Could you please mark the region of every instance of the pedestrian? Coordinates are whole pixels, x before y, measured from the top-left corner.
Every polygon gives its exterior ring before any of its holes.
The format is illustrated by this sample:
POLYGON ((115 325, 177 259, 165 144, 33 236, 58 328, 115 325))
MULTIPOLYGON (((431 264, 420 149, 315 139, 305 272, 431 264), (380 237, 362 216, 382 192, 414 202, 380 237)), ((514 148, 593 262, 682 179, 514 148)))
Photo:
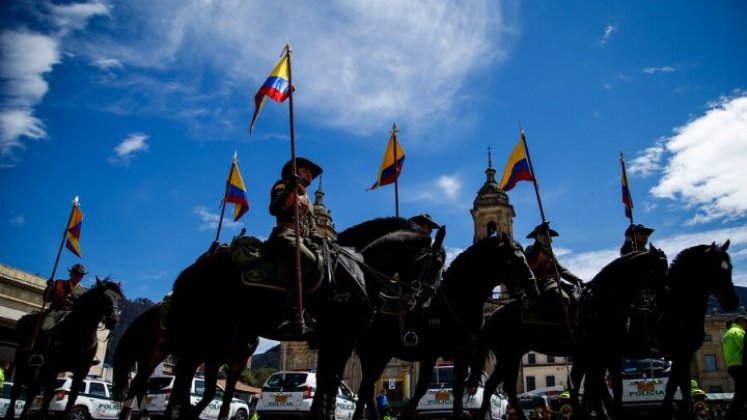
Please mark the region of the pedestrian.
POLYGON ((315 224, 312 204, 306 190, 314 179, 322 173, 322 168, 308 159, 296 157, 296 174, 292 171, 292 161, 288 161, 281 170, 281 179, 274 184, 271 190, 269 213, 276 217, 276 226, 272 231, 266 243, 267 256, 277 262, 277 273, 279 282, 285 285, 287 289, 285 308, 286 312, 284 321, 279 325, 278 331, 281 336, 292 337, 309 333, 313 330, 313 326, 298 318, 298 288, 296 282, 296 243, 295 230, 296 206, 298 206, 298 217, 302 278, 306 280, 321 276, 322 271, 318 264, 318 256, 313 250, 314 246, 311 241, 311 237, 315 232, 315 224))
POLYGON ((745 335, 745 330, 747 330, 747 316, 743 315, 738 315, 734 320, 730 327, 724 335, 722 340, 724 357, 729 375, 733 378, 735 385, 733 398, 731 403, 726 412, 725 419, 730 420, 744 419, 744 406, 747 401, 745 393, 747 390, 747 366, 744 359, 745 335))
POLYGON ((88 273, 83 265, 78 263, 72 266, 69 270, 69 279, 48 280, 44 294, 45 302, 49 303, 49 307, 44 315, 44 319, 41 325, 43 331, 48 333, 61 319, 66 314, 72 311, 75 301, 86 291, 82 284, 82 279, 88 273))
POLYGON ((390 407, 386 389, 381 389, 380 393, 376 399, 377 410, 379 414, 380 420, 384 420, 389 414, 390 407))
POLYGON ((5 376, 7 372, 10 367, 10 363, 8 362, 3 362, 0 366, 0 392, 1 394, 4 388, 5 376))
POLYGON ((654 231, 655 229, 646 226, 642 224, 632 224, 626 229, 624 242, 620 250, 620 255, 625 255, 631 252, 638 251, 644 251, 650 236, 654 231))

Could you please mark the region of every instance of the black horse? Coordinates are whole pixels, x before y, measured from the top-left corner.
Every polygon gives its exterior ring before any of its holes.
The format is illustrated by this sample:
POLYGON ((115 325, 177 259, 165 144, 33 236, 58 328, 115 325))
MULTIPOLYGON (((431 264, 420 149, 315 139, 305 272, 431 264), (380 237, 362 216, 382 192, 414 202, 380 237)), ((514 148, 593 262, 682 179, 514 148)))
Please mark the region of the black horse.
MULTIPOLYGON (((683 398, 679 406, 681 418, 695 419, 690 392, 691 371, 690 366, 694 353, 701 347, 705 337, 704 322, 710 296, 715 296, 724 310, 731 311, 737 308, 739 301, 732 280, 732 265, 728 252, 729 240, 720 247, 714 243, 710 245, 698 245, 681 251, 674 259, 669 268, 664 287, 657 289, 655 299, 657 306, 651 318, 651 326, 648 335, 653 335, 653 341, 642 340, 636 336, 645 335, 647 331, 631 331, 626 348, 625 356, 632 358, 655 357, 665 357, 672 362, 671 369, 661 409, 662 418, 671 418, 673 397, 678 387, 683 398), (635 344, 643 342, 650 343, 652 348, 642 349, 635 344)), ((622 383, 619 375, 611 375, 614 406, 613 415, 620 412, 622 401, 622 383)), ((611 372, 620 372, 619 359, 610 368, 611 372)))
MULTIPOLYGON (((135 404, 137 404, 142 417, 144 407, 144 399, 147 389, 147 381, 157 366, 171 353, 166 343, 162 303, 158 303, 142 313, 127 327, 115 350, 112 366, 113 372, 113 393, 116 400, 123 402, 119 418, 125 420, 130 418, 135 404), (130 381, 130 371, 137 364, 136 376, 130 381)), ((205 385, 204 393, 194 409, 195 416, 199 415, 215 396, 218 373, 222 365, 227 364, 226 383, 218 419, 227 418, 237 382, 259 342, 257 337, 254 342, 242 347, 230 348, 237 354, 226 354, 224 359, 205 361, 204 372, 205 385)))
POLYGON ((69 414, 75 402, 82 383, 89 371, 98 346, 97 332, 101 322, 108 331, 115 327, 119 319, 118 303, 124 297, 120 285, 107 279, 102 280, 97 279, 94 287, 80 296, 75 303, 72 311, 53 327, 48 336, 38 333, 34 352, 29 349, 40 314, 36 312, 24 316, 19 320, 16 328, 20 339, 15 357, 16 373, 6 416, 9 420, 15 417, 14 408, 23 386, 26 386, 26 402, 20 417, 27 418, 35 397, 43 388, 44 392, 40 413, 41 418, 45 417, 55 392, 55 380, 58 373, 68 371, 73 373, 73 380, 67 404, 65 408, 65 415, 69 414), (32 352, 35 360, 41 361, 41 366, 30 366, 29 361, 32 352))
MULTIPOLYGON (((241 272, 232 263, 230 251, 219 250, 201 258, 181 273, 175 282, 170 308, 168 312, 166 334, 168 347, 177 358, 174 387, 170 401, 172 417, 194 417, 189 401, 189 384, 197 366, 207 360, 217 359, 216 353, 235 353, 235 348, 244 348, 258 336, 279 340, 276 329, 284 314, 285 290, 281 288, 255 287, 242 282, 241 272), (209 332, 213 340, 206 340, 201 337, 209 332)), ((360 333, 370 324, 372 315, 371 299, 375 298, 384 285, 397 274, 400 281, 407 282, 431 278, 438 275, 441 266, 422 256, 432 253, 430 237, 404 230, 388 235, 382 240, 361 250, 362 260, 351 251, 330 244, 328 248, 336 256, 328 266, 331 274, 326 281, 312 287, 316 292, 306 294, 305 308, 317 321, 316 333, 309 338, 309 345, 319 349, 317 372, 317 388, 312 406, 312 415, 321 419, 330 419, 334 417, 335 397, 346 362, 360 333), (422 267, 434 267, 425 271, 422 267)), ((379 235, 398 228, 382 228, 379 235)), ((360 233, 369 230, 359 228, 360 233)))
POLYGON ((402 339, 401 316, 395 311, 387 311, 386 307, 376 316, 373 324, 361 338, 356 346, 362 369, 362 378, 359 391, 359 398, 353 418, 358 419, 364 418, 366 406, 370 418, 377 418, 374 396, 375 383, 392 357, 420 362, 420 372, 414 394, 397 418, 406 418, 412 416, 420 398, 425 394, 432 370, 439 356, 453 359, 455 363, 454 398, 454 416, 461 416, 463 389, 468 363, 472 355, 475 337, 483 322, 484 305, 496 286, 503 284, 512 289, 520 287, 533 278, 519 245, 505 235, 501 237, 489 237, 474 244, 457 256, 443 275, 441 283, 436 287, 431 301, 421 314, 408 314, 410 328, 417 332, 418 340, 407 347, 402 339))
MULTIPOLYGON (((574 355, 574 370, 589 360, 588 354, 576 356, 574 349, 574 337, 569 336, 558 295, 542 295, 532 307, 556 308, 554 314, 552 310, 545 311, 545 316, 538 319, 529 316, 534 309, 525 309, 521 301, 512 301, 492 313, 480 333, 467 387, 474 391, 489 350, 495 354, 495 364, 493 372, 485 384, 483 404, 477 418, 483 419, 489 412, 490 397, 501 382, 509 400, 509 405, 522 420, 526 418, 519 404, 516 387, 522 356, 531 350, 550 355, 564 357, 574 355)), ((613 338, 623 333, 627 309, 639 290, 653 284, 663 284, 667 268, 667 261, 663 252, 652 247, 648 251, 629 254, 618 258, 607 265, 587 284, 579 305, 584 322, 578 323, 574 316, 571 320, 575 339, 582 341, 602 339, 600 335, 609 333, 613 338)), ((590 356, 599 359, 603 353, 614 351, 614 344, 601 351, 590 356)))

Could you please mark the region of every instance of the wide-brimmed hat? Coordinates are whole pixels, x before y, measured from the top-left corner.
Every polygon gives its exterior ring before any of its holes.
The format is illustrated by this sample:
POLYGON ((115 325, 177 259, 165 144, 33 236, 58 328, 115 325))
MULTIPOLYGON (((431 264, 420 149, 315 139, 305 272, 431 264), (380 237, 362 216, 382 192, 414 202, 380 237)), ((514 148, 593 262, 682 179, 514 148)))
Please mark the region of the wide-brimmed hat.
POLYGON ((79 263, 74 265, 68 270, 71 274, 77 274, 84 275, 88 274, 88 271, 86 271, 84 266, 79 263))
POLYGON ((537 240, 540 236, 544 236, 549 233, 549 237, 555 237, 559 236, 558 232, 553 229, 552 230, 549 226, 550 221, 546 221, 536 226, 525 238, 531 238, 537 240))
POLYGON ((419 225, 429 225, 432 229, 436 229, 440 228, 440 225, 434 221, 431 215, 426 213, 423 213, 410 218, 409 221, 410 221, 419 225))
MULTIPOLYGON (((318 176, 323 172, 322 168, 313 162, 305 158, 301 157, 296 157, 296 164, 297 168, 306 168, 312 172, 312 180, 318 176)), ((281 171, 281 175, 283 179, 289 179, 292 173, 292 160, 289 160, 283 167, 281 171)))
POLYGON ((632 224, 625 230, 625 235, 632 235, 634 231, 635 232, 642 232, 649 235, 655 231, 655 229, 646 226, 642 224, 632 224))

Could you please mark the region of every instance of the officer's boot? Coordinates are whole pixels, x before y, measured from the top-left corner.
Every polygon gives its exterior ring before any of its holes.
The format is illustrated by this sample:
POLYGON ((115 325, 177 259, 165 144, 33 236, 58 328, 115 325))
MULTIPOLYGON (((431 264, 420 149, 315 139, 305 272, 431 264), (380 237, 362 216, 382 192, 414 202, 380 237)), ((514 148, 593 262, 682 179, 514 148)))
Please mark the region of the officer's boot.
POLYGON ((297 288, 295 284, 290 284, 286 295, 285 308, 285 320, 278 325, 278 333, 283 337, 293 338, 301 336, 309 332, 303 319, 299 319, 297 301, 297 288))

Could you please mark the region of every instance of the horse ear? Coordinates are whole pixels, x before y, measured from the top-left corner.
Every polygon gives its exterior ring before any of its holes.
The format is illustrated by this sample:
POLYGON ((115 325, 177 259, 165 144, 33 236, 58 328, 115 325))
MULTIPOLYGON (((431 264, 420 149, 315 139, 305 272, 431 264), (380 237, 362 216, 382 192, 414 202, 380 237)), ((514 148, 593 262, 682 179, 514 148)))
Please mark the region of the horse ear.
POLYGON ((730 239, 727 239, 725 243, 721 246, 721 250, 725 252, 726 251, 728 250, 730 243, 730 239))
POLYGON ((433 249, 440 249, 442 246, 445 236, 446 232, 446 228, 444 224, 438 230, 436 235, 435 240, 432 246, 433 249))
POLYGON ((96 286, 99 287, 102 285, 100 278, 97 275, 96 277, 96 286))

